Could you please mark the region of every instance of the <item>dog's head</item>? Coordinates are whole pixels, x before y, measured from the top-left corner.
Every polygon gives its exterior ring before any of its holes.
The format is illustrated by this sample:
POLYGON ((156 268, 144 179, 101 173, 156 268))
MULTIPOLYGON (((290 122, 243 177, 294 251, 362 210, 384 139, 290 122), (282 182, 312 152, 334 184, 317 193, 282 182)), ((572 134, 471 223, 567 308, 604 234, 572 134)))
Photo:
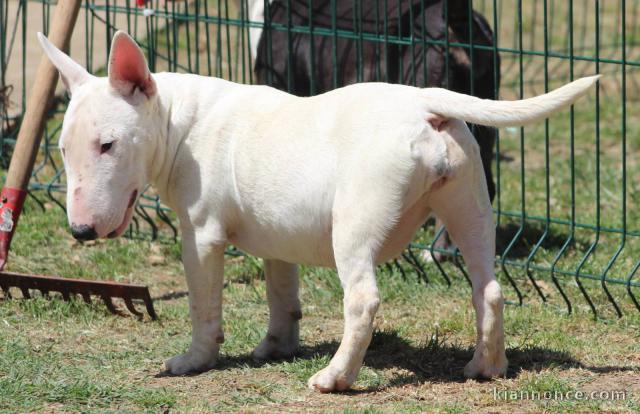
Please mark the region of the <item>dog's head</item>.
POLYGON ((147 180, 146 173, 151 151, 144 151, 154 128, 152 115, 157 107, 156 85, 143 54, 135 42, 125 32, 117 32, 113 38, 108 65, 108 78, 93 77, 82 67, 48 41, 44 35, 38 32, 38 37, 47 56, 58 70, 64 83, 72 95, 65 115, 59 144, 67 175, 67 204, 68 218, 73 236, 80 240, 88 240, 100 237, 117 237, 125 231, 131 219, 137 198, 147 180))

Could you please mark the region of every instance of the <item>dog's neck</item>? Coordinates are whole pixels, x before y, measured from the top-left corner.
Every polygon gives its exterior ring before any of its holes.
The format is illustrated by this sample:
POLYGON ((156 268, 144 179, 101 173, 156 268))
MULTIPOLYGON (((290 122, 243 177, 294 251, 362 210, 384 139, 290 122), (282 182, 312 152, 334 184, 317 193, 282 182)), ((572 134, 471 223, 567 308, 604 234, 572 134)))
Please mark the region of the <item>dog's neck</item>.
POLYGON ((179 167, 181 153, 186 143, 204 120, 211 114, 211 109, 219 98, 223 95, 222 91, 227 82, 220 79, 187 74, 167 73, 154 74, 154 78, 157 84, 158 97, 155 117, 158 121, 156 125, 150 127, 158 129, 151 134, 153 138, 151 154, 147 161, 146 173, 150 183, 158 192, 163 202, 173 209, 176 207, 173 198, 176 177, 175 172, 179 167))

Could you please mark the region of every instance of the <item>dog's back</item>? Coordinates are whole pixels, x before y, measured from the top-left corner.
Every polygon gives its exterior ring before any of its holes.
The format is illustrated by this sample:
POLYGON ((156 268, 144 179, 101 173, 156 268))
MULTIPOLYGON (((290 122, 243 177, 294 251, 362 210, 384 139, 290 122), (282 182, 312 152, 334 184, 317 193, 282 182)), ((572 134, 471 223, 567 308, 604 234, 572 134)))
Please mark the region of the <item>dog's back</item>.
MULTIPOLYGON (((270 85, 300 96, 314 95, 353 83, 379 81, 423 87, 440 87, 486 99, 497 99, 496 93, 500 80, 500 56, 491 50, 475 48, 471 54, 468 48, 441 46, 447 31, 449 43, 471 43, 475 45, 492 46, 494 42, 493 33, 486 19, 481 14, 471 11, 467 0, 436 0, 391 0, 384 2, 362 2, 361 9, 355 10, 353 2, 333 2, 329 0, 314 0, 312 11, 307 0, 274 0, 270 3, 268 20, 272 23, 362 33, 371 33, 385 37, 415 39, 411 45, 399 45, 393 42, 382 43, 361 37, 325 36, 288 32, 280 30, 268 30, 251 40, 259 39, 254 66, 257 83, 270 85)), ((495 187, 491 172, 496 131, 491 127, 473 126, 472 131, 479 145, 490 198, 495 196, 495 187)), ((264 1, 255 0, 256 12, 264 12, 264 1)))

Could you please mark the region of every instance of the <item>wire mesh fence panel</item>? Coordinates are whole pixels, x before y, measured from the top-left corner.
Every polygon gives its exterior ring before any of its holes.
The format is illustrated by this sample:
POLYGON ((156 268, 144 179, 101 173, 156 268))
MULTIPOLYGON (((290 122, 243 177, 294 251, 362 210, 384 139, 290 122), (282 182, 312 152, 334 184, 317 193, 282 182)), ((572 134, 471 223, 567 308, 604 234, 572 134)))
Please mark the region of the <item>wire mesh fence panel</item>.
MULTIPOLYGON (((493 203, 498 237, 496 265, 511 303, 542 301, 572 310, 581 309, 605 316, 639 311, 640 212, 632 207, 639 201, 640 109, 640 0, 547 0, 532 2, 495 0, 270 0, 148 1, 139 4, 129 0, 87 1, 82 6, 70 52, 94 74, 104 74, 112 35, 118 28, 130 32, 143 47, 152 70, 196 73, 246 83, 263 83, 301 95, 313 95, 354 82, 382 81, 421 86, 440 86, 486 98, 515 99, 543 93, 580 76, 603 73, 597 89, 573 108, 535 126, 495 130, 471 126, 480 146, 493 203)), ((40 51, 34 32, 45 31, 54 2, 0 0, 0 93, 2 161, 7 164, 40 51)), ((401 258, 383 267, 414 273, 433 283, 460 283, 466 275, 463 261, 444 231, 428 223, 401 258)), ((65 178, 57 145, 66 98, 60 89, 47 126, 29 193, 45 208, 58 205, 64 211, 65 178)), ((176 221, 150 188, 142 196, 129 236, 177 238, 176 221)))

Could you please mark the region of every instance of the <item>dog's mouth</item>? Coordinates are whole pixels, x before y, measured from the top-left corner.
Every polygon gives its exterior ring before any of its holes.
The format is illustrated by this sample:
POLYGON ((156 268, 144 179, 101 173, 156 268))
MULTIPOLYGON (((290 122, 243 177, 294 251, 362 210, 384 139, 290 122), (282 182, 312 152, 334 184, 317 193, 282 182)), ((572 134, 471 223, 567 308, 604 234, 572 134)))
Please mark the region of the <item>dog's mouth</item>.
POLYGON ((131 194, 124 216, 123 220, 119 226, 114 230, 108 234, 107 238, 114 238, 118 237, 124 233, 128 226, 132 218, 134 210, 135 203, 138 195, 138 192, 136 188, 131 194))

